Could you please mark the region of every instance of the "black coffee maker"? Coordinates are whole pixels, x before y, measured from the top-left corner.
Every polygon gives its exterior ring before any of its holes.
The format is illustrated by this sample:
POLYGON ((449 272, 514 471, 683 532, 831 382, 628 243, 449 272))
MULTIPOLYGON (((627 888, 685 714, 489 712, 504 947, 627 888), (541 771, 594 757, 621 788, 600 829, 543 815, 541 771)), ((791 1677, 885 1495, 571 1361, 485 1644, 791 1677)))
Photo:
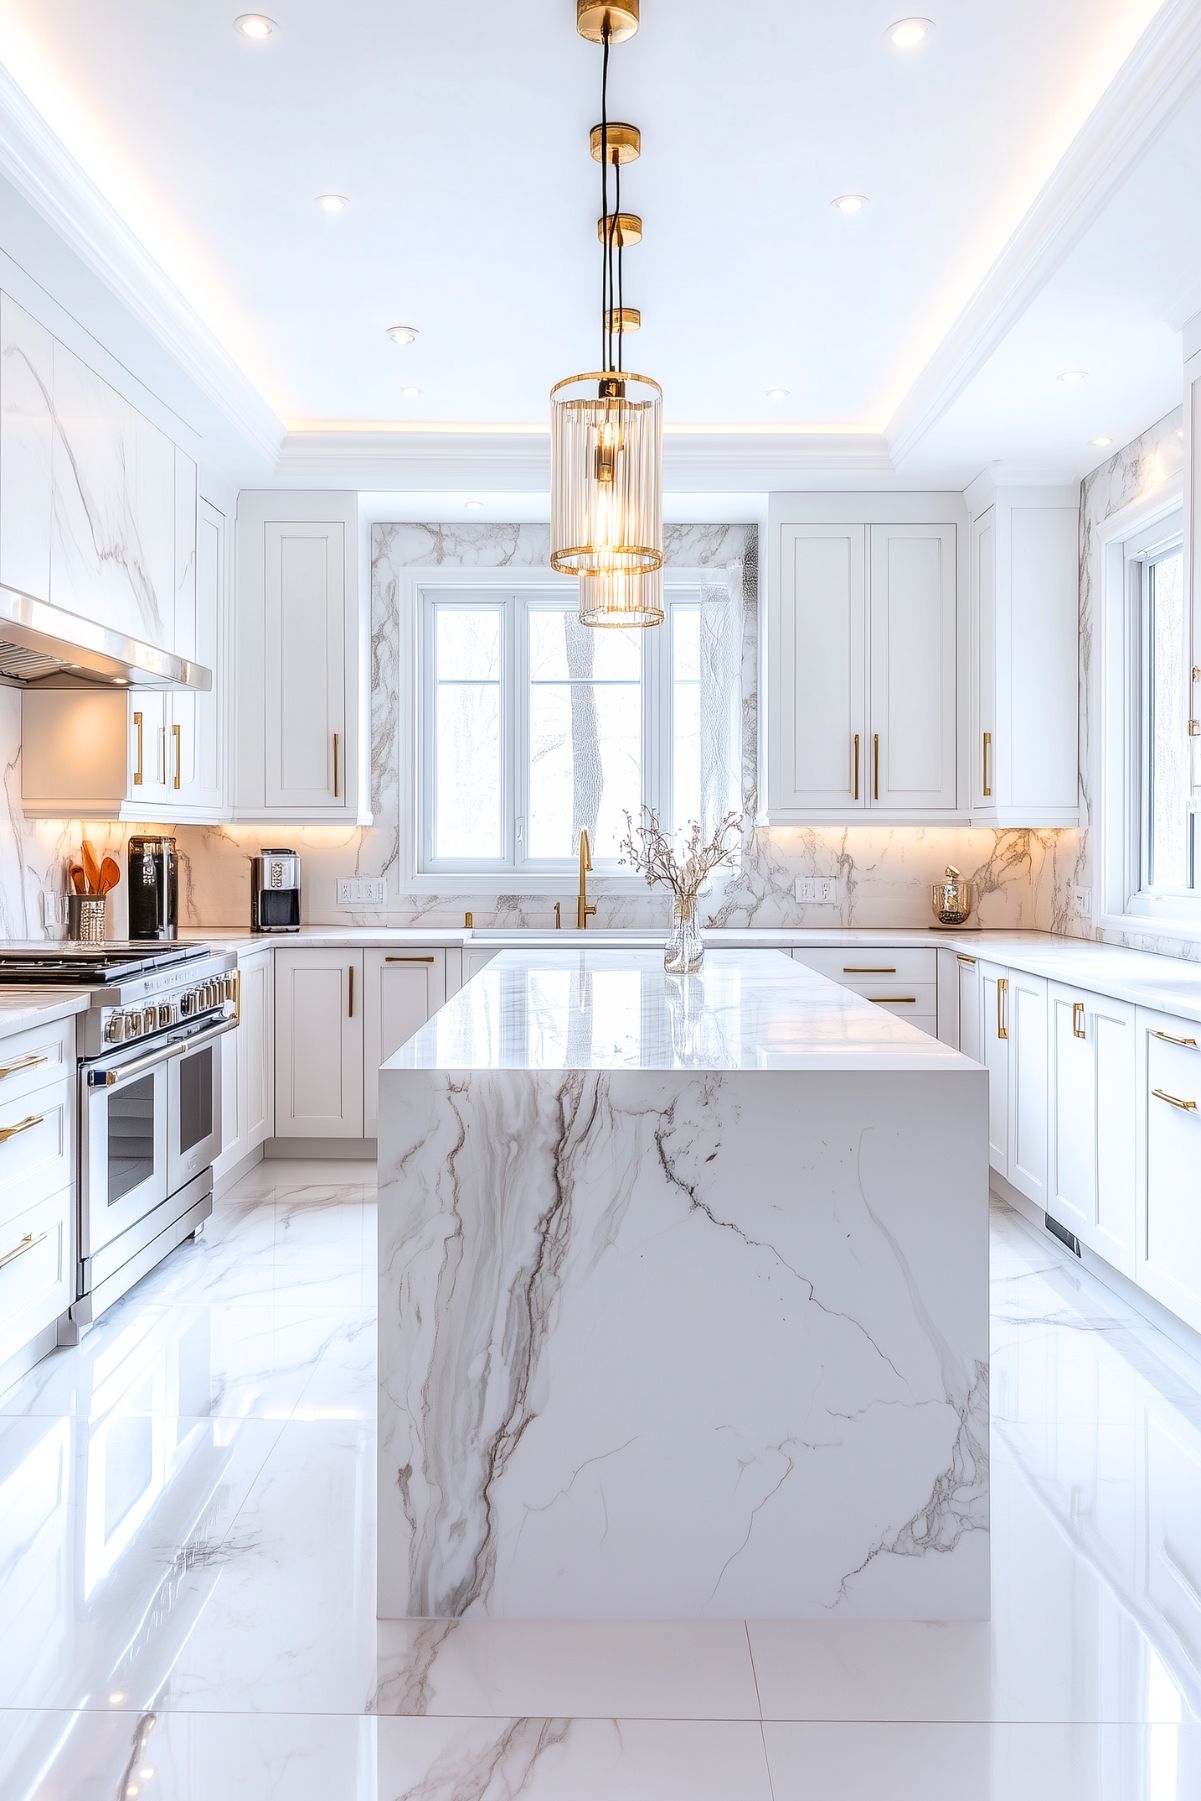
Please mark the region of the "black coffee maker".
POLYGON ((131 837, 127 846, 128 894, 128 933, 131 940, 175 940, 178 935, 178 866, 175 839, 167 836, 131 837))

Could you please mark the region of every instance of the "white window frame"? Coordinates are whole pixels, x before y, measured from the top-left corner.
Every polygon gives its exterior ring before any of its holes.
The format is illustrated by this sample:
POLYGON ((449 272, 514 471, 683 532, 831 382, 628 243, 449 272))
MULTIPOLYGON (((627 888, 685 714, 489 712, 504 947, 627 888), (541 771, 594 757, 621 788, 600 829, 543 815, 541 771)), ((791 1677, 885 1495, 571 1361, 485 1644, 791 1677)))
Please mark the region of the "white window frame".
MULTIPOLYGON (((410 892, 468 896, 504 893, 562 896, 565 878, 575 878, 575 857, 552 861, 521 858, 511 832, 521 812, 527 765, 510 712, 527 681, 525 634, 518 629, 519 610, 510 607, 505 637, 506 667, 515 680, 501 679, 502 731, 506 752, 501 809, 507 838, 502 859, 436 859, 432 854, 432 780, 433 666, 429 653, 431 613, 437 604, 492 605, 511 596, 525 597, 531 605, 560 605, 575 598, 568 579, 548 569, 458 569, 407 572, 401 595, 401 695, 410 697, 409 729, 402 729, 399 780, 405 888, 410 892)), ((671 660, 665 653, 673 606, 700 602, 702 578, 700 570, 672 569, 665 577, 665 625, 643 632, 643 792, 652 805, 666 807, 671 788, 672 704, 671 660)), ((635 892, 646 886, 641 878, 599 858, 589 887, 600 893, 635 892)))
MULTIPOLYGON (((1098 925, 1114 931, 1201 939, 1201 894, 1152 890, 1146 883, 1145 777, 1143 727, 1147 672, 1143 641, 1144 620, 1143 587, 1145 563, 1183 536, 1182 485, 1174 480, 1109 517, 1098 530, 1102 588, 1099 613, 1101 688, 1092 771, 1100 804, 1093 824, 1099 835, 1097 871, 1102 894, 1098 925)), ((1187 690, 1181 696, 1181 723, 1187 716, 1187 690)), ((1189 632, 1186 604, 1184 630, 1189 632)))

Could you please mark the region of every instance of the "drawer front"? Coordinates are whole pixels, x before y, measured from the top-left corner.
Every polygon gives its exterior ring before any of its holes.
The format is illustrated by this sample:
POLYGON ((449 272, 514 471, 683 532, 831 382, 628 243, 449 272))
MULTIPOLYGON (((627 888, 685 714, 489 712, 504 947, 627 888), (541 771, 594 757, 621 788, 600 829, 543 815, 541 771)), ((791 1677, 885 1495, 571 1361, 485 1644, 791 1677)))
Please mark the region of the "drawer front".
POLYGON ((895 983, 903 985, 906 992, 911 992, 914 985, 935 985, 937 980, 937 950, 914 947, 897 949, 792 949, 793 958, 825 977, 865 992, 863 984, 895 983))
POLYGON ((70 1017, 0 1039, 0 1108, 65 1078, 73 1078, 75 1073, 74 1040, 74 1018, 70 1017))
POLYGON ((73 1222, 75 1193, 73 1185, 26 1208, 0 1228, 0 1366, 69 1308, 74 1298, 73 1222))
POLYGON ((75 1181, 74 1082, 61 1080, 26 1095, 0 1103, 0 1222, 7 1222, 33 1203, 57 1193, 75 1181))

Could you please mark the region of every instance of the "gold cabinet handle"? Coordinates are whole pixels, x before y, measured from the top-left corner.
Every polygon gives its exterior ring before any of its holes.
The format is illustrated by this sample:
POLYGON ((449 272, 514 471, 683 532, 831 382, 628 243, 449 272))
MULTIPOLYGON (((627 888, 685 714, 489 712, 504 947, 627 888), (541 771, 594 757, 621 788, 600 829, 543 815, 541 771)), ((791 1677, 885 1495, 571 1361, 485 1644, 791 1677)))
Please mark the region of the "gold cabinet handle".
POLYGON ((47 1239, 47 1233, 43 1231, 37 1234, 27 1234, 10 1250, 0 1257, 0 1270, 47 1239))
POLYGON ((348 1018, 353 1018, 355 1009, 355 968, 352 963, 348 968, 348 1018))
POLYGON ((385 962, 391 964, 418 965, 433 964, 436 958, 431 954, 426 955, 389 955, 385 956, 385 962))
POLYGON ((1072 1013, 1072 1027, 1073 1035, 1079 1039, 1085 1039, 1087 1035, 1085 1027, 1085 1003, 1076 1000, 1073 1004, 1072 1013))
POLYGON ((966 966, 976 966, 977 960, 975 957, 960 953, 957 959, 959 964, 966 966))
POLYGON ((1185 1100, 1170 1094, 1163 1090, 1157 1088, 1152 1090, 1153 1096, 1179 1110, 1188 1111, 1196 1111, 1198 1104, 1195 1100, 1185 1100))
POLYGON ((175 761, 175 771, 173 781, 173 789, 178 792, 181 787, 181 765, 182 761, 181 740, 181 726, 176 722, 172 727, 172 734, 174 743, 175 761))
POLYGON ((895 966, 843 966, 842 974, 896 974, 897 970, 895 966))
POLYGON ((43 1123, 45 1115, 29 1116, 9 1127, 0 1128, 0 1144, 43 1123))
POLYGON ((873 737, 873 798, 879 800, 880 736, 877 732, 873 737))
POLYGON ((991 797, 992 792, 990 780, 990 755, 992 743, 992 733, 984 732, 982 736, 982 792, 984 797, 991 797))
POLYGON ((1008 1039, 1009 1035, 1007 1020, 1007 996, 1009 983, 1007 978, 999 978, 997 982, 997 1038, 1003 1040, 1008 1039))
POLYGON ((136 744, 136 765, 133 777, 133 785, 142 785, 144 777, 144 717, 142 711, 136 709, 133 714, 133 720, 136 744))
POLYGON ((333 795, 335 799, 340 798, 340 735, 335 732, 332 737, 333 789, 333 795))
POLYGON ((6 1064, 0 1066, 0 1081, 20 1072, 35 1067, 45 1065, 49 1060, 45 1054, 31 1053, 22 1056, 6 1064))
POLYGON ((470 909, 464 912, 464 929, 469 930, 473 929, 474 924, 473 913, 470 909))
POLYGON ((233 1002, 234 1006, 233 1023, 237 1027, 241 1022, 242 996, 242 972, 240 966, 233 971, 233 1002))
POLYGON ((911 996, 869 996, 863 997, 873 1004, 917 1004, 917 997, 911 996))
POLYGON ((1151 1036, 1163 1041, 1177 1046, 1194 1049, 1198 1049, 1198 1040, 1193 1037, 1178 1037, 1159 1030, 1153 1030, 1151 1036))
POLYGON ((856 802, 860 796, 860 752, 861 738, 860 733, 856 732, 853 737, 853 798, 856 802))

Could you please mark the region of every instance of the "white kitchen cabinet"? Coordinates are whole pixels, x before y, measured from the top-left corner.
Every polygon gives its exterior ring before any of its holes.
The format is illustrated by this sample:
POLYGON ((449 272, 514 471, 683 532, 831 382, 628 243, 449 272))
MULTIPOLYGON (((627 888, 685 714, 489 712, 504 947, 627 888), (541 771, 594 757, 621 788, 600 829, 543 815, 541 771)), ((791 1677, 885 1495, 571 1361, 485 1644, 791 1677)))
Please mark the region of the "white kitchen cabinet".
POLYGON ((1069 826, 1079 824, 1078 713, 1079 509, 1076 488, 998 488, 984 475, 967 490, 971 519, 969 554, 971 653, 969 756, 971 824, 1001 827, 1069 826))
POLYGON ((1201 791, 1201 316, 1200 312, 1185 324, 1183 336, 1185 349, 1184 382, 1185 478, 1184 528, 1185 546, 1185 565, 1190 586, 1191 641, 1189 703, 1189 731, 1193 744, 1192 776, 1194 791, 1201 791))
POLYGON ((176 653, 212 671, 213 688, 196 693, 173 692, 166 698, 172 805, 181 819, 220 819, 226 811, 223 772, 223 736, 225 687, 222 652, 222 623, 225 617, 226 517, 208 501, 197 498, 195 465, 180 452, 177 456, 177 543, 181 560, 176 589, 176 653))
POLYGON ((946 497, 887 496, 897 518, 890 519, 880 497, 810 497, 809 506, 826 511, 823 519, 788 518, 802 497, 778 496, 770 524, 764 667, 766 818, 773 823, 856 821, 955 822, 958 799, 958 546, 957 503, 946 497), (932 521, 924 515, 940 510, 949 515, 932 521))
POLYGON ((497 951, 467 944, 463 947, 461 955, 461 982, 464 984, 489 963, 497 955, 497 951))
POLYGON ((955 958, 958 996, 958 1047, 962 1054, 978 1062, 984 1061, 983 1030, 983 1006, 980 967, 976 958, 964 953, 957 953, 955 958))
POLYGON ((1005 1009, 1009 1054, 1009 1111, 1008 1180, 1041 1209, 1046 1204, 1048 1111, 1047 1086, 1047 979, 1010 969, 1005 1009))
POLYGON ((1136 1224, 1136 1044, 1135 1009, 1128 1004, 1055 982, 1049 985, 1047 1212, 1123 1274, 1134 1276, 1136 1224))
POLYGON ((6 294, 0 296, 0 583, 43 601, 49 599, 52 502, 52 445, 53 341, 51 333, 6 294))
POLYGON ((364 1131, 363 952, 298 947, 275 950, 275 1136, 362 1139, 364 1131))
POLYGON ((447 1000, 446 952, 439 950, 409 950, 393 952, 369 949, 364 951, 363 1029, 365 1052, 364 1083, 364 1137, 377 1136, 377 1109, 380 1066, 416 1032, 447 1000))
POLYGON ((237 819, 303 823, 355 822, 365 819, 366 781, 360 766, 362 738, 358 723, 362 601, 359 593, 357 499, 353 494, 244 494, 239 498, 234 807, 237 819))
POLYGON ((911 947, 891 948, 877 946, 863 949, 793 949, 792 958, 933 1036, 938 1036, 937 950, 911 947))
POLYGON ((1005 968, 981 962, 979 969, 979 985, 981 1024, 980 1058, 989 1072, 989 1166, 1000 1175, 1007 1176, 1009 1163, 1009 1054, 1008 1005, 1009 973, 1005 968))
POLYGON ((1138 1091, 1142 1145, 1139 1215, 1135 1275, 1141 1286, 1195 1329, 1201 1330, 1201 1025, 1139 1008, 1137 1016, 1138 1050, 1138 1091))
POLYGON ((954 525, 889 525, 870 527, 869 806, 904 813, 956 808, 956 534, 954 525))
POLYGON ((273 950, 267 948, 238 950, 239 1028, 222 1038, 222 1151, 214 1166, 214 1180, 224 1179, 273 1134, 274 1088, 273 950))

